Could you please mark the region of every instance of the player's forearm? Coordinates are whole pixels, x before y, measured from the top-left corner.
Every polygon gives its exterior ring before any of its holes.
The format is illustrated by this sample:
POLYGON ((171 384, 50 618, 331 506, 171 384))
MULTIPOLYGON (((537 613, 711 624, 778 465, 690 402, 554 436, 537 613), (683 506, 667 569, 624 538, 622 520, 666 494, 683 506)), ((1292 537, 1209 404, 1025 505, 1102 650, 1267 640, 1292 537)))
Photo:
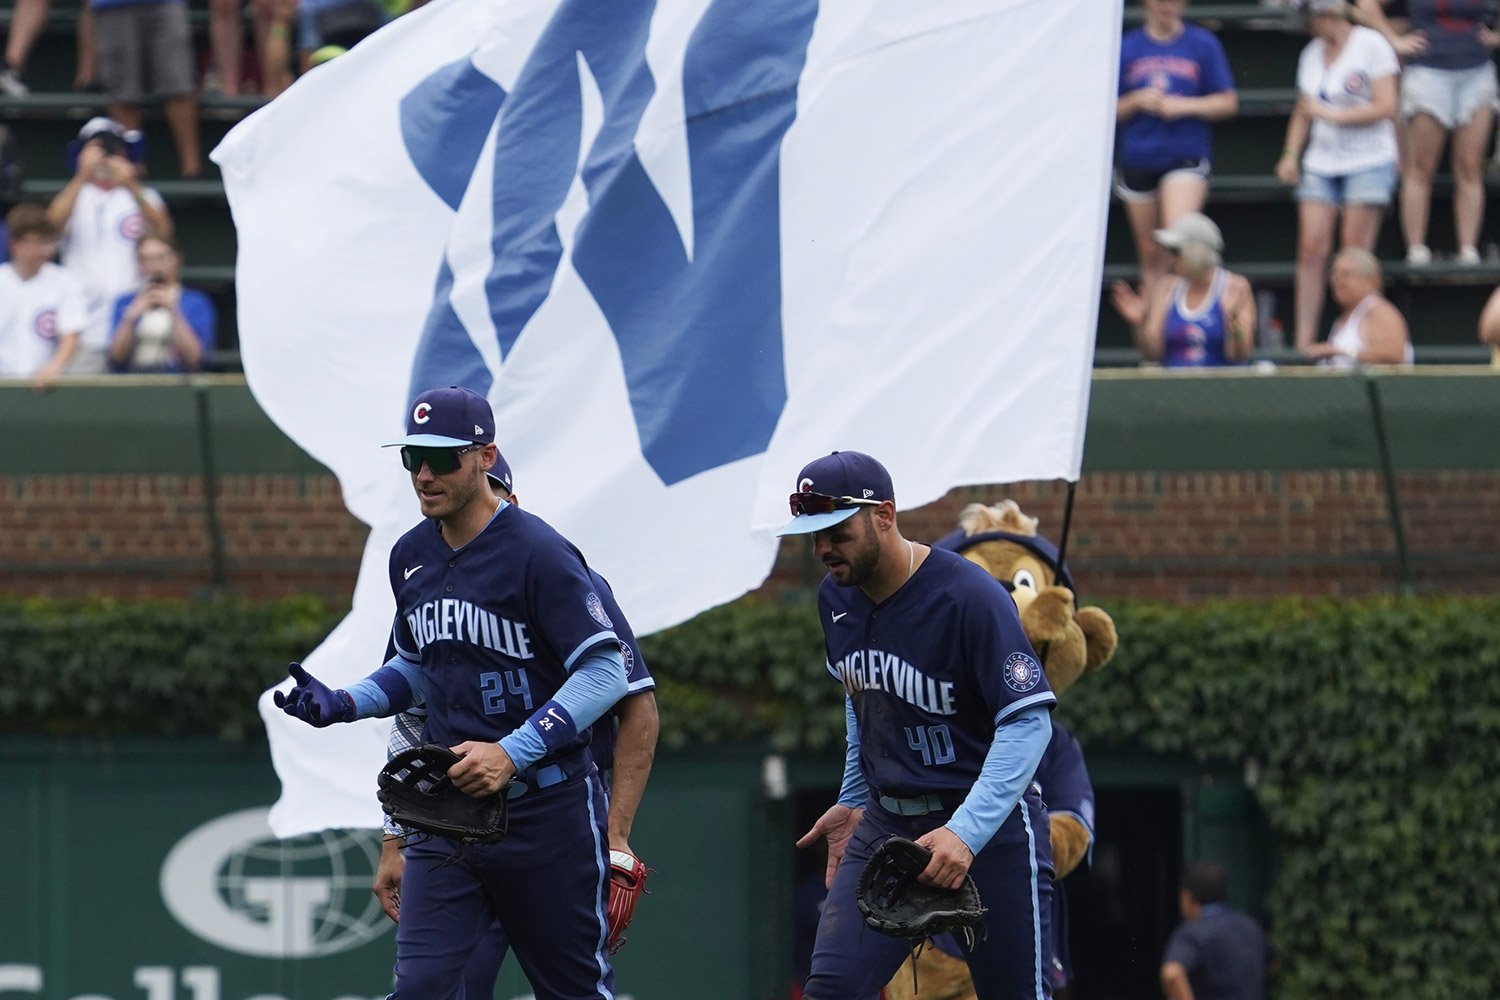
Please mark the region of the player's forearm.
POLYGON ((1048 743, 1051 733, 1050 711, 1038 705, 999 725, 978 777, 965 800, 946 825, 976 854, 985 846, 1014 808, 1034 774, 1048 743))
POLYGON ((611 842, 628 840, 639 805, 652 767, 659 734, 659 717, 654 693, 648 690, 626 698, 621 705, 619 730, 617 735, 611 788, 608 825, 611 842))
POLYGON ((59 231, 66 229, 79 193, 86 180, 82 174, 75 174, 49 204, 46 213, 49 222, 59 231))
POLYGON ((854 713, 851 700, 846 696, 845 706, 846 720, 846 760, 840 792, 837 800, 838 804, 857 809, 865 806, 869 796, 868 785, 859 762, 861 739, 857 721, 854 713))
POLYGON ((417 665, 398 654, 376 671, 347 689, 353 701, 355 718, 386 717, 406 710, 416 703, 426 701, 425 682, 417 665))
POLYGON ((598 719, 626 694, 628 687, 622 654, 616 643, 597 647, 583 658, 550 700, 538 708, 526 722, 499 742, 519 771, 572 742, 580 731, 598 719))

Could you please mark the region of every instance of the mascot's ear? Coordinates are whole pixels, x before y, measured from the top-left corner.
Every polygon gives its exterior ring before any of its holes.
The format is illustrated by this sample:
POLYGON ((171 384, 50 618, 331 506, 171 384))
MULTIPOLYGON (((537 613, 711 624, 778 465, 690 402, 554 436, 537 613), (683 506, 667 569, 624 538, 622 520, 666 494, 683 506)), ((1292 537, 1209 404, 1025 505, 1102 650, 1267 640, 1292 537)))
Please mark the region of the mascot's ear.
POLYGON ((995 531, 1004 531, 1020 535, 1036 535, 1038 519, 1023 514, 1016 502, 1006 498, 1001 503, 991 506, 973 502, 964 508, 959 517, 959 524, 967 536, 995 531))

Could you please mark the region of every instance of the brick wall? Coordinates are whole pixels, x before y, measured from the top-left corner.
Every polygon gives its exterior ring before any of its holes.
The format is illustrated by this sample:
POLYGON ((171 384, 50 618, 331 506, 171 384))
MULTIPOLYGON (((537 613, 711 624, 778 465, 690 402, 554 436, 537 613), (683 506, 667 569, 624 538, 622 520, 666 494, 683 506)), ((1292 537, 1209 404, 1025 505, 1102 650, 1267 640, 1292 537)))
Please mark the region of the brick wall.
MULTIPOLYGON (((1189 600, 1214 596, 1276 597, 1291 594, 1348 597, 1392 591, 1400 578, 1382 478, 1365 470, 1291 474, 1104 474, 1086 477, 1078 488, 1068 557, 1086 601, 1128 596, 1189 600)), ((213 593, 214 553, 200 479, 182 476, 0 476, 0 593, 19 596, 104 594, 126 599, 213 593)), ((335 479, 325 475, 224 477, 219 481, 217 515, 221 530, 224 590, 255 599, 311 592, 341 602, 352 590, 367 531, 345 511, 335 479)), ((1477 593, 1500 592, 1500 473, 1407 473, 1398 479, 1415 590, 1477 593)), ((964 503, 1014 497, 1054 540, 1060 530, 1065 490, 1060 483, 1026 483, 1009 486, 963 488, 900 519, 906 536, 928 540, 950 531, 964 503)), ((814 585, 821 574, 804 538, 785 541, 766 593, 789 600, 814 585)))

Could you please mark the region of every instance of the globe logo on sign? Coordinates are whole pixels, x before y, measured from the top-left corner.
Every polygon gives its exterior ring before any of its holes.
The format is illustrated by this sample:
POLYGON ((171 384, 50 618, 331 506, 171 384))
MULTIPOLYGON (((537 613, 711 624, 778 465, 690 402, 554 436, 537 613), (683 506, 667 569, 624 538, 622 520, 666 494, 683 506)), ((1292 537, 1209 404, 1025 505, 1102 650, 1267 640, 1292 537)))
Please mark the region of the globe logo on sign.
POLYGON ((306 958, 331 955, 355 948, 387 933, 390 926, 370 889, 379 857, 379 837, 375 831, 331 831, 280 841, 269 832, 267 808, 254 808, 219 817, 188 833, 170 850, 162 866, 160 881, 162 899, 179 924, 205 941, 242 954, 282 958, 306 958))

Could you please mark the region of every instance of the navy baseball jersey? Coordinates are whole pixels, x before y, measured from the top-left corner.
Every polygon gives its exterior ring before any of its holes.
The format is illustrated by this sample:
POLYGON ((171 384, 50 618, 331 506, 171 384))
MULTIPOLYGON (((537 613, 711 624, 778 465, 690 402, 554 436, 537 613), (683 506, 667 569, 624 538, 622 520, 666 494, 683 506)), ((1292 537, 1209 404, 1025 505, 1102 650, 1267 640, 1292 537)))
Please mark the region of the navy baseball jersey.
MULTIPOLYGON (((497 741, 517 729, 561 687, 572 667, 587 651, 603 643, 619 644, 615 623, 579 550, 543 521, 514 505, 505 505, 472 542, 454 551, 445 543, 436 521, 425 521, 402 536, 392 548, 389 571, 397 609, 391 640, 401 656, 419 664, 428 689, 426 739, 448 746, 470 739, 497 741)), ((549 758, 571 754, 589 741, 586 729, 569 744, 555 749, 549 758)))
POLYGON ((921 586, 904 586, 878 606, 859 587, 841 587, 826 577, 818 592, 829 668, 850 695, 859 726, 861 769, 874 794, 905 796, 947 791, 966 793, 974 783, 995 736, 998 723, 1032 707, 1053 705, 1056 700, 1021 625, 1014 602, 1001 585, 978 566, 954 553, 934 547, 911 579, 921 586))

